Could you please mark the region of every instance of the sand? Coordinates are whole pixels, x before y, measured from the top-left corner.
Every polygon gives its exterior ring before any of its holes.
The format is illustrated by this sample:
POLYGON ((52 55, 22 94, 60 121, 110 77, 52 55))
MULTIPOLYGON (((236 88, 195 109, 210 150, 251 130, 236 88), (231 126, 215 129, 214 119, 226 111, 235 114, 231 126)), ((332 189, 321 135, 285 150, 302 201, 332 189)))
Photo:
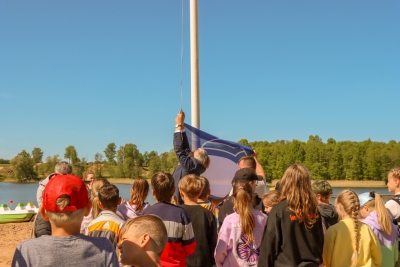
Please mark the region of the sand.
POLYGON ((0 267, 7 267, 11 266, 12 259, 17 245, 19 243, 30 238, 33 226, 33 222, 27 222, 25 223, 16 223, 0 224, 0 231, 1 235, 0 242, 0 267))

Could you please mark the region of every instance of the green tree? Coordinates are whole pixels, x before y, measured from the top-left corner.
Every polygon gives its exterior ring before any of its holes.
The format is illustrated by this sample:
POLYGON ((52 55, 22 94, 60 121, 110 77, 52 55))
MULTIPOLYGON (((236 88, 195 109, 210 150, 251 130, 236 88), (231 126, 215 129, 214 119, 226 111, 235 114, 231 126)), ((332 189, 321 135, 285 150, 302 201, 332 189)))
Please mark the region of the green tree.
POLYGON ((34 163, 38 163, 42 162, 43 153, 41 149, 36 147, 35 147, 32 152, 32 158, 34 163))
POLYGON ((54 169, 57 163, 61 161, 61 159, 57 153, 56 155, 52 156, 48 156, 45 161, 46 165, 46 171, 49 173, 53 173, 54 171, 54 169))
POLYGON ((124 168, 125 154, 124 150, 124 146, 120 146, 120 147, 117 152, 117 160, 118 172, 117 176, 120 178, 125 178, 124 168))
POLYGON ((103 161, 103 155, 100 153, 96 153, 94 158, 96 166, 95 175, 96 177, 101 178, 102 176, 101 170, 102 168, 101 164, 103 161))
POLYGON ((151 156, 149 160, 149 164, 148 169, 149 167, 149 172, 150 176, 154 175, 157 172, 161 170, 161 161, 159 156, 151 156))
POLYGON ((24 150, 21 152, 15 157, 10 161, 11 164, 14 168, 14 174, 17 179, 22 182, 29 181, 38 177, 33 167, 34 164, 30 154, 24 150))
POLYGON ((64 158, 65 158, 69 160, 69 163, 75 164, 80 161, 79 160, 77 152, 74 146, 68 146, 65 150, 64 158))
POLYGON ((115 165, 116 163, 115 159, 116 155, 116 147, 115 143, 109 143, 104 151, 105 156, 110 164, 111 164, 115 165))

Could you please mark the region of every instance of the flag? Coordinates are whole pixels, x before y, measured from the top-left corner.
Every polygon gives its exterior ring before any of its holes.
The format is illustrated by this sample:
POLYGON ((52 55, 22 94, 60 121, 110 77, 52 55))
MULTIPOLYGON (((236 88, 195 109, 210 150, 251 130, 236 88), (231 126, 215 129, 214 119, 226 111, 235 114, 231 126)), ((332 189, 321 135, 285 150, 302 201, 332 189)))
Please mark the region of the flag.
POLYGON ((204 148, 210 157, 210 167, 201 175, 205 177, 210 181, 211 194, 215 196, 222 197, 228 194, 232 187, 231 183, 235 173, 239 169, 237 164, 240 158, 247 155, 251 155, 253 152, 252 148, 233 142, 221 139, 189 125, 185 123, 185 129, 188 139, 191 151, 196 150, 192 148, 204 148))

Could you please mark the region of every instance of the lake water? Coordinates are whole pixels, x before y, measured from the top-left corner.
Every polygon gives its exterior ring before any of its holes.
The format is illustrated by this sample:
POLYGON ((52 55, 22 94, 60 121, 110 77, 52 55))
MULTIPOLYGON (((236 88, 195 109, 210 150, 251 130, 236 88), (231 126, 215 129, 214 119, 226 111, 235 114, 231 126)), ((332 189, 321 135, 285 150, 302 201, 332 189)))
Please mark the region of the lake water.
MULTIPOLYGON (((0 204, 7 204, 13 210, 18 203, 26 204, 28 202, 32 202, 37 206, 36 197, 36 192, 38 187, 38 183, 8 183, 0 182, 0 204), (12 204, 10 204, 10 200, 14 200, 12 204)), ((389 194, 387 188, 386 187, 382 188, 333 188, 333 194, 335 195, 339 193, 345 189, 352 189, 358 194, 366 192, 375 191, 380 194, 384 195, 389 194)), ((130 198, 130 189, 131 185, 127 184, 116 184, 120 191, 120 196, 127 200, 130 198)), ((145 200, 151 204, 155 204, 155 200, 153 196, 149 193, 147 200, 145 200)), ((330 200, 334 200, 333 198, 330 200)))

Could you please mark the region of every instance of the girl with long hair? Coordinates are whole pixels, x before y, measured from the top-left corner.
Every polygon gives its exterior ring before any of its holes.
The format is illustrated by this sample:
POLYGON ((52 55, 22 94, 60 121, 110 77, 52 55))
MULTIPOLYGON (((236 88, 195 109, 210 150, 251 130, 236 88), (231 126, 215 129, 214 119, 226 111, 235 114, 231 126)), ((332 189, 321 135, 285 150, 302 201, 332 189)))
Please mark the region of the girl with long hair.
POLYGON ((318 210, 318 205, 317 200, 312 191, 310 174, 306 168, 298 164, 289 167, 285 172, 280 182, 282 192, 278 202, 270 212, 268 221, 263 234, 260 250, 260 258, 258 266, 304 266, 317 267, 322 264, 323 230, 321 219, 318 210))
POLYGON ((230 214, 225 218, 218 235, 218 239, 215 251, 215 259, 217 267, 244 266, 257 266, 260 251, 259 247, 261 242, 261 236, 267 220, 267 216, 259 211, 253 209, 253 191, 251 185, 247 182, 237 182, 234 186, 233 191, 234 207, 235 213, 230 214))
POLYGON ((362 222, 370 226, 380 242, 381 248, 382 257, 382 261, 381 266, 394 266, 398 259, 398 245, 397 238, 398 234, 396 225, 394 225, 392 221, 381 197, 378 193, 374 192, 367 192, 359 195, 360 207, 361 207, 360 212, 362 218, 363 218, 362 222))
POLYGON ((94 180, 91 186, 90 194, 89 198, 92 203, 92 207, 90 212, 88 216, 84 216, 81 226, 81 230, 79 231, 83 234, 86 234, 87 230, 87 228, 91 220, 97 217, 100 212, 99 204, 98 206, 99 200, 97 194, 98 191, 103 185, 110 184, 108 180, 103 178, 99 178, 94 180))
MULTIPOLYGON (((360 202, 356 193, 351 190, 344 190, 338 195, 335 205, 340 221, 328 229, 325 236, 323 254, 324 265, 327 267, 333 267, 348 266, 352 267, 361 266, 381 266, 382 257, 379 241, 371 228, 367 225, 359 221, 360 209, 360 202)), ((382 265, 383 266, 395 266, 393 265, 382 265)))
POLYGON ((149 189, 149 184, 147 180, 142 178, 137 178, 139 179, 135 179, 130 190, 131 195, 130 197, 130 201, 127 201, 120 204, 117 209, 122 215, 124 218, 126 220, 140 216, 145 209, 151 205, 145 201, 148 195, 149 189))

